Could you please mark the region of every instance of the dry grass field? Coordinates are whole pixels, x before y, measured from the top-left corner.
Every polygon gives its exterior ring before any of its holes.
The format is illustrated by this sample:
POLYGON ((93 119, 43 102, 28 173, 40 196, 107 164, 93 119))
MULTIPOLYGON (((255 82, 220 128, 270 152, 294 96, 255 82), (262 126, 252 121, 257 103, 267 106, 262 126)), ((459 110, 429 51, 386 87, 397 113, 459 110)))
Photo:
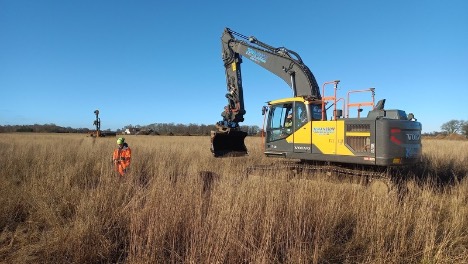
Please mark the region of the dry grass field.
POLYGON ((112 168, 111 155, 115 145, 115 138, 96 139, 74 134, 1 134, 0 143, 3 155, 0 171, 0 263, 468 263, 468 141, 424 140, 424 162, 415 168, 416 173, 401 176, 408 178, 409 191, 403 197, 394 191, 382 194, 364 186, 328 180, 326 175, 317 175, 315 180, 281 177, 279 170, 265 173, 258 177, 249 177, 244 173, 247 167, 256 164, 266 164, 273 161, 263 156, 260 138, 247 138, 246 142, 251 155, 244 157, 215 159, 209 151, 209 137, 126 136, 133 153, 132 169, 125 179, 118 177, 112 168))

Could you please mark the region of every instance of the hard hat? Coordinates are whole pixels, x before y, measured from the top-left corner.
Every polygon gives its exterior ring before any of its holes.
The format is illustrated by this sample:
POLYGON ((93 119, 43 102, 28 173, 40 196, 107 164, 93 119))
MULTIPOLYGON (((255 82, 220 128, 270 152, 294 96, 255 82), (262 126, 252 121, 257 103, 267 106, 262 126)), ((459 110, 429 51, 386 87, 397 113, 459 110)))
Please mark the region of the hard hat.
POLYGON ((119 145, 124 143, 125 142, 125 138, 122 137, 117 139, 117 144, 119 144, 119 145))

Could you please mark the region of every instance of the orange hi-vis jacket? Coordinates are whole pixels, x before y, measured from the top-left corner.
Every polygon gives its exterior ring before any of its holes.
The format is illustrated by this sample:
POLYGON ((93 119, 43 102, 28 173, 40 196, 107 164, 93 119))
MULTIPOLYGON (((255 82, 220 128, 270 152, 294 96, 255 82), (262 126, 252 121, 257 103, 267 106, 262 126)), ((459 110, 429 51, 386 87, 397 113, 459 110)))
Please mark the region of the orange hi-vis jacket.
POLYGON ((113 161, 115 166, 116 172, 117 170, 122 177, 125 174, 127 170, 130 165, 131 159, 131 149, 126 145, 125 144, 122 148, 118 148, 114 150, 113 157, 113 161))

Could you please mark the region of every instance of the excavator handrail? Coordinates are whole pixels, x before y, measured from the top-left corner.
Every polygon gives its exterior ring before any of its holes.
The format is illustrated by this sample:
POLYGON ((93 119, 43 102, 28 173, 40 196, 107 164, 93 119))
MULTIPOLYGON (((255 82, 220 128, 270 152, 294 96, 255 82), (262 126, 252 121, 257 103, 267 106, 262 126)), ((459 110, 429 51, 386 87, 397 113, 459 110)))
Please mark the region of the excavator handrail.
POLYGON ((348 91, 347 96, 347 103, 348 101, 346 112, 346 118, 349 118, 349 112, 351 107, 357 107, 358 109, 358 118, 360 117, 360 113, 359 110, 361 106, 368 106, 372 107, 372 110, 375 106, 375 88, 371 88, 358 90, 354 90, 348 91), (364 92, 371 92, 371 101, 358 102, 352 103, 350 101, 350 94, 355 93, 361 93, 364 92))

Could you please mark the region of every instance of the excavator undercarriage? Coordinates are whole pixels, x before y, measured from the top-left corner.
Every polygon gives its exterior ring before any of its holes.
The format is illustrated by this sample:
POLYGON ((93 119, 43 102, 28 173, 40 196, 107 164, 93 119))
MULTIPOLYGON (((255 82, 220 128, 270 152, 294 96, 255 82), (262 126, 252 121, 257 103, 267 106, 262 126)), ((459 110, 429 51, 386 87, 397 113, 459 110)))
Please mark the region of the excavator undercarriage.
POLYGON ((408 190, 407 182, 408 177, 411 173, 411 168, 405 167, 362 166, 353 164, 345 164, 325 162, 296 161, 288 160, 277 160, 267 164, 259 164, 250 166, 245 169, 244 174, 247 179, 253 179, 260 178, 282 180, 286 181, 303 180, 311 180, 311 181, 323 179, 331 183, 335 182, 336 184, 349 183, 369 189, 373 192, 377 192, 384 195, 394 191, 400 197, 404 196, 408 190))

